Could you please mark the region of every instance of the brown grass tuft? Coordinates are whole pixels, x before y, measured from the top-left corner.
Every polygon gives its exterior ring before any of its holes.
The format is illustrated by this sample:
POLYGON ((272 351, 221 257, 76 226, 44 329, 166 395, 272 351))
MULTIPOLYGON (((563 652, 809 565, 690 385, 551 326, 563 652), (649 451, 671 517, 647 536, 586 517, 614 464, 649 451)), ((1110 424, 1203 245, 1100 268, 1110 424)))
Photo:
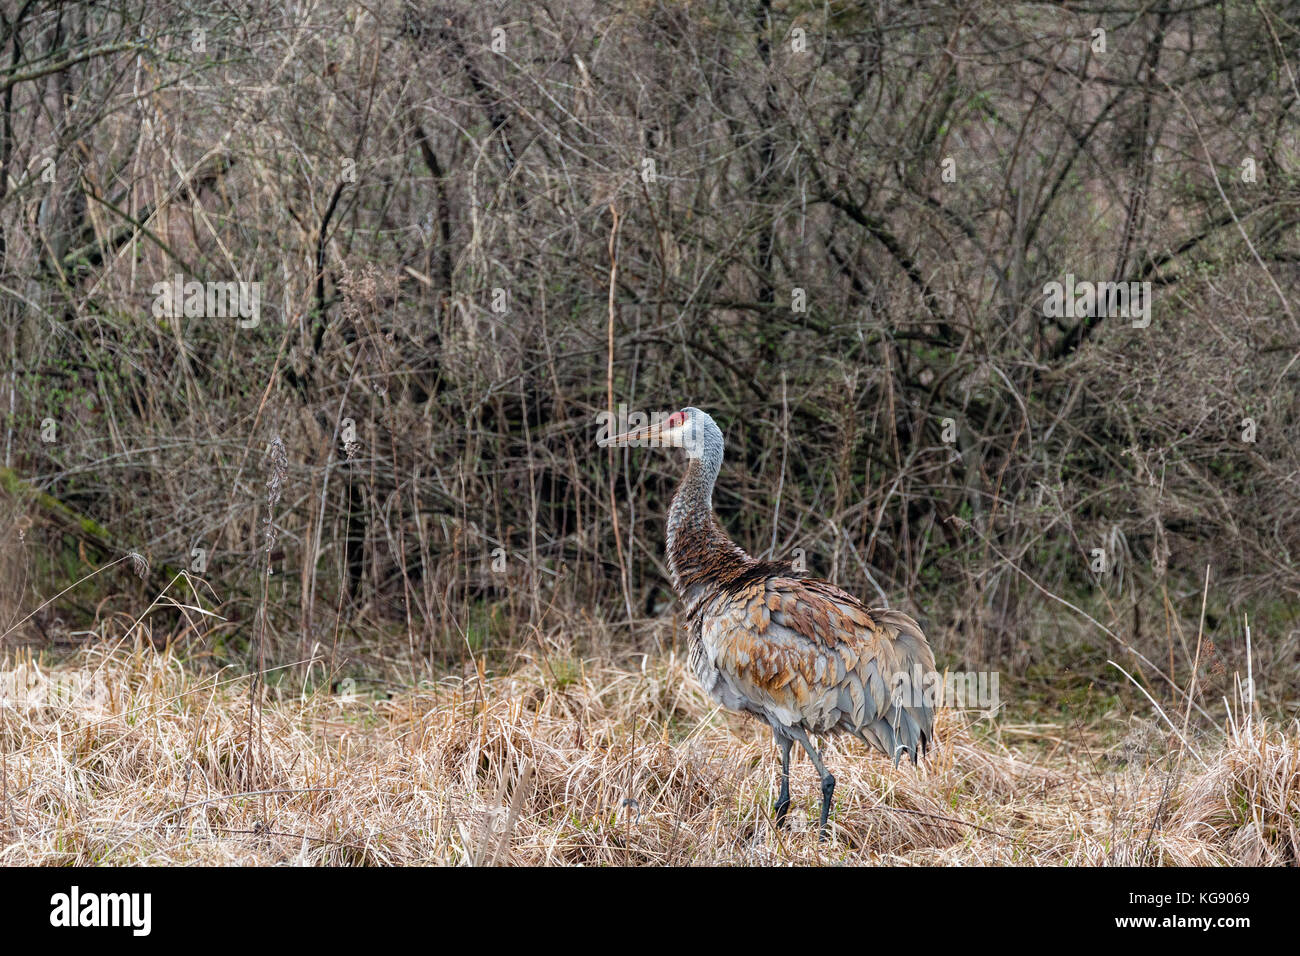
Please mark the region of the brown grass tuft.
MULTIPOLYGON (((265 785, 252 794, 241 789, 249 676, 196 673, 171 652, 138 647, 97 646, 52 669, 22 655, 4 661, 0 736, 6 783, 0 806, 0 862, 8 864, 697 864, 1157 864, 1295 863, 1298 848, 1297 729, 1280 732, 1256 722, 1232 731, 1217 754, 1204 751, 1210 770, 1167 753, 1142 764, 1090 760, 1087 745, 1059 747, 1050 761, 1003 744, 1014 728, 953 711, 941 714, 940 744, 919 769, 893 766, 853 742, 830 741, 827 758, 838 779, 833 842, 819 846, 814 833, 816 777, 806 760, 796 763, 792 829, 776 833, 769 822, 777 760, 767 732, 755 723, 715 711, 671 655, 640 668, 610 661, 525 661, 509 676, 453 678, 387 698, 267 691, 261 746, 265 785)), ((1061 728, 1043 727, 1041 736, 1062 738, 1061 728)))

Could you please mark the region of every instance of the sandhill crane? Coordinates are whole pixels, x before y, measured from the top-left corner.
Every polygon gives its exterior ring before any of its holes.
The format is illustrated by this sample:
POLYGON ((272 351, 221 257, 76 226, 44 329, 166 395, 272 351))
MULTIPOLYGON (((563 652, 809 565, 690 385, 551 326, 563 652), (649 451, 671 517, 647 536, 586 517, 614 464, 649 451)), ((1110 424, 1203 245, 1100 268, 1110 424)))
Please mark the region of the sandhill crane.
POLYGON ((824 840, 835 781, 808 735, 847 732, 897 760, 905 750, 915 762, 932 737, 934 701, 918 693, 917 678, 934 674, 933 653, 917 622, 897 610, 869 608, 830 583, 801 577, 788 563, 755 560, 729 538, 712 510, 712 492, 723 461, 724 437, 711 416, 689 406, 656 423, 603 440, 602 444, 685 448, 689 461, 667 517, 667 552, 675 590, 685 606, 691 669, 707 693, 724 707, 754 715, 769 724, 781 753, 781 787, 775 807, 776 824, 782 826, 790 804, 789 779, 791 747, 797 741, 807 752, 821 779, 820 839, 824 840), (911 693, 896 692, 910 683, 911 693))

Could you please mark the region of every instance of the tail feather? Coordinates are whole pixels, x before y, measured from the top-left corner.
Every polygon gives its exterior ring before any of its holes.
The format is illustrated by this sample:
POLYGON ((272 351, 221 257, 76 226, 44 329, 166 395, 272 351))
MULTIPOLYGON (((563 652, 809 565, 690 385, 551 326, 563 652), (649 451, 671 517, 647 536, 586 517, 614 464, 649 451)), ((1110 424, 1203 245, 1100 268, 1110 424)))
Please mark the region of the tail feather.
MULTIPOLYGON (((890 726, 894 745, 889 752, 897 765, 903 749, 907 751, 916 765, 920 755, 927 751, 933 738, 934 714, 935 701, 928 696, 923 687, 910 687, 912 693, 900 703, 892 703, 887 715, 880 722, 890 726)), ((890 635, 897 668, 910 678, 919 672, 925 680, 936 671, 933 653, 918 623, 908 615, 894 609, 871 609, 872 618, 890 635)))

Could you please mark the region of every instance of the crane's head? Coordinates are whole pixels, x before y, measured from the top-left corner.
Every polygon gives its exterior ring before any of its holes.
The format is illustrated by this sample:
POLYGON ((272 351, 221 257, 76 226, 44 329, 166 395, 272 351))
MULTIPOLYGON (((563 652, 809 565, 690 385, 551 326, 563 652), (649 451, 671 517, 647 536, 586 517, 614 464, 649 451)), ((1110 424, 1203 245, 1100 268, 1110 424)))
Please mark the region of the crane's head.
POLYGON ((720 465, 723 448, 723 439, 721 431, 710 416, 695 407, 687 407, 642 427, 633 429, 600 441, 601 446, 678 447, 685 449, 689 458, 702 458, 720 465))

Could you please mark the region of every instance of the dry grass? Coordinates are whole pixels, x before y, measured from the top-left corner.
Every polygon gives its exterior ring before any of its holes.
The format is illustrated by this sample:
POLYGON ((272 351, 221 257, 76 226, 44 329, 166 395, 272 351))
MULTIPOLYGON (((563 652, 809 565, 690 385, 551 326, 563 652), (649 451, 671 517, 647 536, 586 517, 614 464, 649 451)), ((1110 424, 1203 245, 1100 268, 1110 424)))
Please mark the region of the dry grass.
POLYGON ((259 759, 246 786, 248 677, 193 670, 173 653, 143 644, 94 646, 51 669, 21 655, 4 659, 0 739, 5 771, 0 806, 0 862, 7 864, 809 864, 828 863, 1045 865, 1295 863, 1300 859, 1300 730, 1270 731, 1258 720, 1233 726, 1215 748, 1199 743, 1206 770, 1192 756, 1160 751, 1149 728, 1106 754, 1058 725, 1023 726, 956 712, 942 713, 940 745, 919 770, 893 766, 858 746, 834 741, 827 759, 838 779, 832 843, 818 845, 812 830, 818 787, 808 762, 796 764, 792 830, 774 831, 769 821, 777 759, 767 734, 755 723, 715 712, 671 655, 636 666, 571 658, 522 661, 510 676, 471 675, 385 698, 269 690, 262 711, 259 759))

